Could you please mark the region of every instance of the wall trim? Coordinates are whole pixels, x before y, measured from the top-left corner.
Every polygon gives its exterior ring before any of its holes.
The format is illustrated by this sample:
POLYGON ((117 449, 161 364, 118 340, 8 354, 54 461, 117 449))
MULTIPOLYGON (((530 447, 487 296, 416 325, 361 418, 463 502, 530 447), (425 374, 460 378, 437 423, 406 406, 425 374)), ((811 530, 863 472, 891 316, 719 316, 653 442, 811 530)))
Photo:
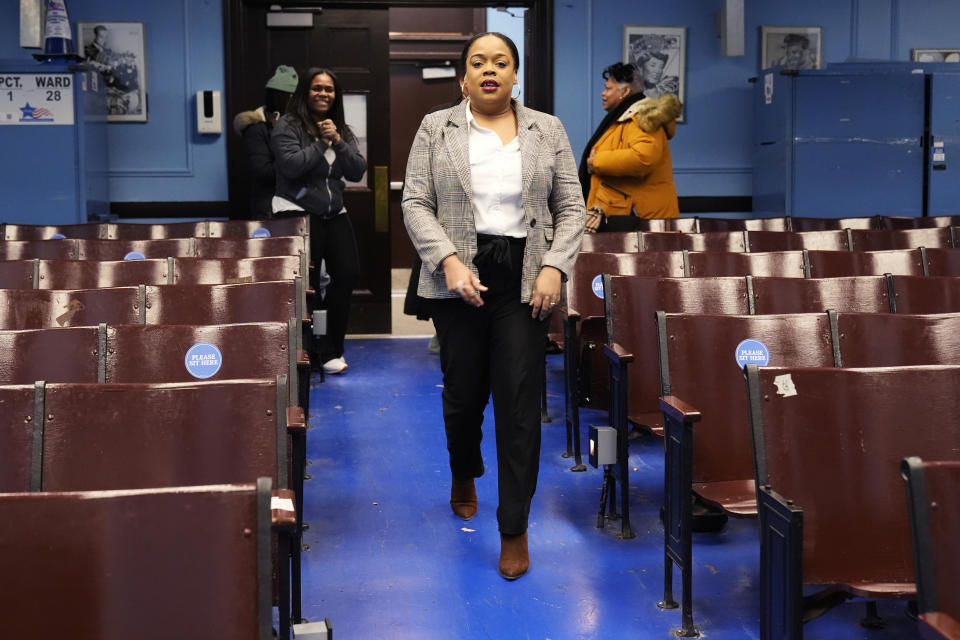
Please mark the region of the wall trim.
POLYGON ((732 166, 724 167, 673 167, 674 174, 691 175, 711 175, 734 174, 752 174, 753 166, 732 166))
MULTIPOLYGON (((182 0, 183 22, 183 50, 184 54, 183 63, 183 93, 185 100, 185 125, 184 129, 185 145, 185 167, 110 169, 108 173, 108 178, 141 178, 158 177, 167 178, 171 177, 188 178, 195 177, 194 169, 191 127, 193 120, 191 112, 191 104, 190 87, 191 83, 190 46, 190 37, 189 0, 182 0)), ((149 108, 149 95, 146 95, 148 110, 149 108)))

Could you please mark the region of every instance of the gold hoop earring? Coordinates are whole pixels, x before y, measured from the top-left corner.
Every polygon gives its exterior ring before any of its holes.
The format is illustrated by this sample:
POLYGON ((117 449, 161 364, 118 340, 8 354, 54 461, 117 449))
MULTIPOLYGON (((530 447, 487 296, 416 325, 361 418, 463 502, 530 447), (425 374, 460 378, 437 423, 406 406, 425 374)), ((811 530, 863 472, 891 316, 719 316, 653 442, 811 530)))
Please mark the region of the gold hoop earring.
POLYGON ((461 85, 461 95, 464 100, 468 99, 469 97, 467 90, 467 86, 465 83, 461 85))
POLYGON ((522 89, 519 84, 517 84, 513 85, 518 88, 517 96, 513 96, 511 91, 511 98, 514 100, 520 99, 519 98, 522 92, 522 89))

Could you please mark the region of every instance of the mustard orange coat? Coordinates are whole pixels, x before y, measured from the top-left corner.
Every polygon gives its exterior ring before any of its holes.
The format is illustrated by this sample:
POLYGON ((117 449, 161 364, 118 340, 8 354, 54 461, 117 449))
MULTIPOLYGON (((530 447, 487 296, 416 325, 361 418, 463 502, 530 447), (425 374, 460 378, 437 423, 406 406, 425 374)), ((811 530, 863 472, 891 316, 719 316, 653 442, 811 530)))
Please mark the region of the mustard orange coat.
POLYGON ((607 130, 593 147, 593 170, 586 207, 600 206, 606 215, 629 215, 632 206, 639 218, 674 218, 680 216, 672 168, 672 160, 668 140, 674 136, 676 128, 675 120, 682 107, 675 96, 667 94, 657 98, 646 98, 634 104, 607 130))

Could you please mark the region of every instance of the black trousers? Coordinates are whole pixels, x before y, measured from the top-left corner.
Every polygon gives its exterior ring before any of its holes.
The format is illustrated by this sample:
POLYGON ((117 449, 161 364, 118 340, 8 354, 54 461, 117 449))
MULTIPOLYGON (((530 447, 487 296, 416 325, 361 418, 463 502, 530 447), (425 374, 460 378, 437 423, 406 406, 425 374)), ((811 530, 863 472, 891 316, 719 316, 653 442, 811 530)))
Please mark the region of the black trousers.
POLYGON ((540 402, 548 320, 532 319, 530 306, 520 302, 520 278, 523 250, 523 241, 511 244, 511 264, 478 264, 481 282, 490 288, 483 296, 485 304, 477 309, 457 299, 432 300, 431 311, 440 344, 444 387, 442 395, 445 427, 451 472, 458 480, 483 476, 484 468, 480 445, 484 409, 492 392, 495 422, 499 502, 497 517, 501 534, 514 535, 526 532, 531 502, 536 489, 541 441, 540 402))
POLYGON ((348 325, 351 295, 359 276, 359 257, 352 224, 348 214, 342 214, 325 219, 315 215, 310 215, 310 253, 314 268, 311 284, 317 293, 308 305, 310 313, 319 308, 327 310, 327 334, 319 338, 310 349, 310 358, 315 367, 331 359, 341 357, 344 352, 344 339, 348 325), (327 274, 331 277, 323 302, 319 300, 318 278, 321 260, 325 261, 327 274))

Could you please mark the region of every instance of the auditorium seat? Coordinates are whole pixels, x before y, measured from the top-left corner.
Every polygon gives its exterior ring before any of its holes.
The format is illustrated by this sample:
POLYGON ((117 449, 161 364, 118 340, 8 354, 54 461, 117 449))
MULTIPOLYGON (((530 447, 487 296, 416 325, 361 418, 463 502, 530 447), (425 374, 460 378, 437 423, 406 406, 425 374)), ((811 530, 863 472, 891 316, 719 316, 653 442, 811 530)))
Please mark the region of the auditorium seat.
POLYGON ((103 322, 110 324, 133 324, 142 323, 145 317, 143 304, 139 298, 139 287, 114 287, 99 289, 61 290, 27 289, 0 289, 0 330, 14 330, 80 326, 95 326, 103 322))
POLYGON ((237 640, 269 640, 272 635, 271 596, 271 532, 291 527, 286 512, 272 509, 272 498, 286 499, 287 493, 273 491, 268 477, 249 484, 136 490, 0 494, 0 568, 6 585, 0 605, 0 636, 5 638, 60 637, 81 640, 132 638, 140 640, 169 640, 173 638, 229 638, 237 640))
POLYGON ((581 252, 591 252, 622 253, 639 251, 638 231, 624 232, 584 233, 581 246, 581 252))
POLYGON ((808 249, 806 250, 829 250, 840 251, 849 250, 849 241, 847 232, 840 230, 822 230, 818 231, 791 232, 775 231, 750 231, 746 234, 747 250, 753 252, 789 251, 808 249))
POLYGON ((761 530, 761 638, 802 638, 802 620, 811 610, 824 610, 844 597, 877 598, 915 598, 916 592, 907 503, 900 475, 900 461, 909 455, 932 459, 948 454, 956 457, 960 440, 960 397, 955 393, 960 383, 960 366, 929 366, 850 369, 797 367, 793 365, 758 368, 747 365, 747 380, 754 445, 761 530), (826 590, 804 596, 803 585, 821 585, 826 590))
POLYGON ((960 462, 935 459, 922 460, 917 457, 908 457, 901 464, 902 473, 907 485, 907 496, 911 526, 919 610, 919 623, 921 635, 925 640, 960 640, 960 594, 956 587, 956 580, 960 573, 960 556, 955 545, 960 537, 960 510, 957 505, 960 488, 960 462))
POLYGON ((833 309, 839 311, 857 311, 883 313, 892 312, 887 278, 881 275, 825 278, 797 278, 753 277, 751 281, 755 314, 786 313, 807 313, 833 309))
POLYGON ((956 246, 956 227, 932 227, 928 228, 893 230, 849 230, 852 250, 861 251, 871 251, 901 249, 910 249, 922 247, 933 248, 951 248, 956 246))
POLYGON ((960 278, 952 276, 889 276, 894 294, 895 313, 918 314, 960 312, 960 278))
POLYGON ((923 253, 920 249, 900 249, 898 250, 864 251, 809 251, 805 252, 809 269, 808 277, 819 278, 827 278, 841 276, 882 275, 888 273, 895 275, 926 275, 923 253))
POLYGON ((685 276, 692 277, 744 276, 748 275, 763 276, 794 277, 801 278, 805 276, 805 263, 803 251, 775 251, 777 252, 737 253, 711 252, 684 252, 685 276))
POLYGON ((13 260, 51 259, 64 260, 77 258, 78 240, 22 240, 0 242, 0 261, 13 260))
POLYGON ((746 250, 745 231, 714 231, 712 232, 700 233, 638 232, 638 245, 640 251, 677 251, 681 250, 694 251, 708 251, 741 252, 746 250))

